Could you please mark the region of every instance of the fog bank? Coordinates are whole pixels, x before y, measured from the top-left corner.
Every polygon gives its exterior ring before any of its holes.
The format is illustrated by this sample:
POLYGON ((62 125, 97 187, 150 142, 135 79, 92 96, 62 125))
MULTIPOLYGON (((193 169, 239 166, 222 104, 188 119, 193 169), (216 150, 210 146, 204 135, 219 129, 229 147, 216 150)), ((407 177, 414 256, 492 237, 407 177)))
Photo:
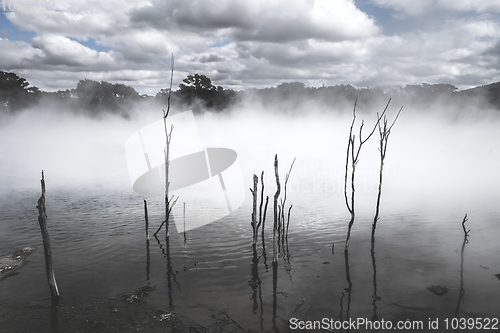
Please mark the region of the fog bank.
MULTIPOLYGON (((40 171, 44 169, 48 190, 66 188, 74 190, 94 189, 132 191, 125 158, 125 140, 139 129, 161 118, 161 108, 135 110, 132 119, 109 115, 96 119, 57 110, 28 110, 4 121, 0 128, 0 154, 2 161, 0 168, 0 192, 5 195, 14 190, 40 191, 40 171)), ((247 101, 227 113, 206 113, 195 116, 198 129, 205 147, 231 148, 237 152, 245 181, 249 187, 253 175, 265 171, 265 181, 270 194, 274 189, 273 156, 278 153, 282 181, 294 158, 296 159, 289 185, 290 200, 298 200, 304 195, 326 198, 336 207, 342 209, 346 150, 349 127, 352 120, 352 108, 332 110, 311 102, 310 106, 292 114, 281 113, 257 103, 253 105, 247 101)), ((442 110, 427 110, 423 112, 405 107, 390 136, 384 173, 383 202, 396 202, 411 204, 422 202, 433 205, 456 203, 479 204, 499 197, 500 177, 496 176, 500 165, 500 142, 499 121, 495 118, 464 117, 449 119, 442 110)), ((361 151, 356 177, 357 196, 373 199, 378 185, 379 162, 378 145, 379 136, 377 130, 361 151)), ((365 121, 363 136, 367 135, 375 123, 376 113, 382 111, 385 103, 379 102, 370 110, 359 110, 355 130, 357 138, 361 119, 365 121)), ((390 123, 401 105, 391 104, 387 113, 390 123)))

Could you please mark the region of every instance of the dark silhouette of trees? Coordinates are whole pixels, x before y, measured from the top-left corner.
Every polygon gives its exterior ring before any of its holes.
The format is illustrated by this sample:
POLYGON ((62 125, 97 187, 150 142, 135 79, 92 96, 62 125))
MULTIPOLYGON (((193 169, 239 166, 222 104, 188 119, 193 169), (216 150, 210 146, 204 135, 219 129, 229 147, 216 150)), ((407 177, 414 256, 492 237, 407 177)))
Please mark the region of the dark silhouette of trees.
MULTIPOLYGON (((175 94, 178 98, 179 102, 185 105, 192 107, 194 112, 201 112, 202 109, 214 109, 218 111, 226 109, 235 103, 236 99, 236 93, 232 90, 226 90, 221 86, 213 86, 211 79, 204 75, 198 74, 188 75, 179 86, 179 90, 175 94)), ((162 89, 157 97, 162 98, 164 94, 168 94, 168 90, 162 89)))
POLYGON ((88 110, 95 114, 104 111, 109 111, 113 113, 118 113, 126 115, 130 110, 132 102, 139 101, 141 97, 132 87, 121 84, 114 84, 104 81, 100 82, 86 79, 79 81, 76 88, 71 91, 78 99, 78 103, 81 108, 88 110))
MULTIPOLYGON (((337 113, 350 109, 355 100, 361 110, 368 110, 374 105, 380 105, 390 97, 395 103, 413 106, 413 110, 437 110, 444 106, 456 114, 478 110, 500 110, 500 82, 460 91, 452 84, 430 84, 426 83, 381 89, 376 87, 359 88, 349 84, 339 84, 332 86, 307 87, 302 82, 284 82, 274 87, 262 88, 250 88, 243 91, 235 91, 214 85, 210 78, 202 74, 193 74, 186 77, 179 86, 179 89, 171 92, 171 103, 178 108, 190 108, 196 113, 208 111, 226 111, 243 100, 247 100, 259 103, 276 112, 293 113, 306 112, 310 107, 315 108, 320 105, 326 106, 330 109, 333 104, 337 113), (440 108, 433 108, 434 104, 440 108)), ((132 111, 135 102, 156 103, 163 106, 167 104, 170 88, 163 88, 154 96, 141 95, 132 87, 122 84, 115 84, 104 81, 80 80, 75 88, 50 92, 41 91, 16 74, 0 71, 0 111, 13 112, 37 105, 37 103, 56 109, 86 112, 93 116, 98 116, 103 113, 113 113, 128 117, 132 111)))
POLYGON ((34 86, 30 86, 26 79, 20 77, 15 73, 0 71, 0 110, 5 111, 16 111, 30 106, 35 104, 40 94, 40 90, 34 86))

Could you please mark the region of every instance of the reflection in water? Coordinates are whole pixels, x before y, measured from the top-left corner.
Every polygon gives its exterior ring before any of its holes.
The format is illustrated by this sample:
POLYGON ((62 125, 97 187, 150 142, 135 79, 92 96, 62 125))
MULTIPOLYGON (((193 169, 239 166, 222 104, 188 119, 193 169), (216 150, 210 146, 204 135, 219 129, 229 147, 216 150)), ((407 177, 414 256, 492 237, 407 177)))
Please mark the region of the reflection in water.
POLYGON ((272 263, 273 269, 273 310, 272 325, 273 329, 275 332, 279 332, 279 331, 276 325, 276 321, 277 303, 277 280, 278 276, 277 267, 277 262, 272 261, 274 262, 272 263))
POLYGON ((146 239, 146 280, 149 281, 150 275, 150 258, 149 239, 149 224, 148 213, 147 202, 144 198, 144 211, 145 219, 146 239))
POLYGON ((146 281, 149 281, 150 277, 150 252, 149 243, 149 239, 147 239, 146 242, 146 281))
POLYGON ((53 305, 50 310, 51 316, 51 327, 54 332, 59 332, 59 306, 57 305, 53 305))
POLYGON ((267 256, 266 252, 264 236, 264 229, 263 227, 262 234, 262 256, 264 259, 264 265, 267 272, 268 269, 267 260, 267 256))
MULTIPOLYGON (((168 236, 165 238, 166 242, 166 254, 164 253, 166 255, 167 261, 167 277, 168 291, 169 307, 172 308, 173 306, 173 302, 172 293, 173 293, 171 280, 172 276, 172 274, 175 280, 175 274, 173 274, 172 273, 171 261, 170 254, 170 249, 169 238, 168 236)), ((168 225, 168 220, 167 223, 168 225)), ((167 229, 168 231, 168 226, 167 229)))
POLYGON ((378 296, 377 291, 377 271, 376 267, 375 248, 375 241, 374 234, 372 234, 371 247, 371 255, 373 271, 373 289, 374 291, 372 297, 373 312, 372 321, 378 321, 377 309, 377 305, 376 302, 382 299, 378 296))
POLYGON ((263 308, 262 289, 261 285, 261 281, 259 277, 258 265, 259 259, 257 253, 256 244, 253 244, 253 255, 251 268, 252 276, 251 281, 250 279, 249 284, 253 291, 251 299, 253 300, 253 314, 255 315, 260 304, 260 315, 261 329, 264 330, 263 308))
POLYGON ((157 236, 156 237, 156 234, 154 235, 162 252, 164 256, 167 260, 167 280, 168 294, 169 306, 171 309, 174 305, 173 304, 173 299, 172 295, 173 293, 172 282, 172 278, 176 284, 179 290, 181 290, 180 288, 180 284, 177 282, 176 277, 177 271, 175 274, 172 268, 171 262, 170 247, 170 241, 168 236, 165 237, 166 243, 166 247, 164 248, 157 236))
POLYGON ((187 243, 186 226, 186 213, 185 215, 186 209, 186 204, 187 203, 183 202, 183 226, 184 228, 183 233, 184 245, 188 244, 187 243))
POLYGON ((149 224, 148 215, 147 202, 144 198, 144 207, 145 221, 146 237, 149 242, 149 224))
POLYGON ((469 228, 468 232, 465 227, 465 223, 467 222, 467 213, 462 221, 462 225, 464 233, 464 237, 461 250, 461 256, 460 277, 460 288, 459 297, 457 305, 455 312, 455 318, 457 318, 458 313, 460 306, 463 301, 463 297, 465 293, 464 284, 463 271, 464 257, 464 253, 465 245, 469 242, 468 238, 470 230, 469 228))
MULTIPOLYGON (((348 251, 344 251, 345 264, 346 280, 348 283, 348 287, 343 290, 347 292, 347 304, 346 315, 346 319, 347 321, 350 317, 351 297, 353 284, 351 280, 349 268, 349 258, 348 251)), ((341 309, 340 318, 342 321, 343 311, 343 299, 345 295, 342 291, 341 304, 341 309)))

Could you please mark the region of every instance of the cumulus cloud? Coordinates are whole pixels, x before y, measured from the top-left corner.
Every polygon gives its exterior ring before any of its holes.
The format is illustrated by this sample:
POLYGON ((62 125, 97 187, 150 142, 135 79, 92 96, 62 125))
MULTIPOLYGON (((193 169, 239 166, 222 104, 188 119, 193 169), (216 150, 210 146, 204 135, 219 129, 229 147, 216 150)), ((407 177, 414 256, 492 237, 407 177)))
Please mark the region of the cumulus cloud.
POLYGON ((54 35, 42 35, 33 38, 32 47, 41 50, 43 54, 38 54, 33 57, 33 61, 43 64, 55 66, 76 66, 80 67, 91 66, 97 66, 103 68, 112 67, 114 61, 110 53, 98 52, 83 45, 78 42, 62 36, 54 35))
POLYGON ((7 70, 13 70, 23 68, 33 57, 37 56, 41 56, 43 53, 39 50, 35 49, 29 44, 23 41, 11 41, 4 38, 0 38, 0 50, 2 50, 0 53, 0 61, 2 69, 7 70))
POLYGON ((352 1, 346 0, 290 0, 286 2, 274 0, 239 1, 229 0, 209 0, 185 1, 177 0, 168 2, 160 1, 154 1, 151 5, 131 10, 130 15, 132 22, 151 25, 159 29, 193 31, 203 35, 216 34, 224 34, 236 41, 262 41, 275 43, 309 39, 313 38, 322 40, 337 41, 347 39, 363 38, 378 33, 378 28, 367 15, 357 9, 352 1))
POLYGON ((199 73, 209 76, 215 84, 234 89, 273 86, 283 82, 300 81, 310 85, 349 83, 359 86, 380 86, 428 83, 451 83, 463 88, 500 80, 498 48, 500 44, 499 1, 447 0, 365 0, 385 10, 384 15, 376 17, 356 7, 359 1, 347 0, 162 0, 125 2, 116 0, 98 1, 57 0, 57 11, 44 13, 29 11, 7 13, 6 17, 15 28, 36 34, 29 42, 0 39, 0 58, 3 70, 13 70, 41 88, 71 89, 79 79, 87 78, 129 84, 142 93, 154 94, 168 85, 171 52, 175 54, 174 88, 189 74, 199 73), (395 10, 398 14, 395 25, 404 26, 403 16, 410 17, 417 29, 395 30, 390 36, 383 33, 384 20, 395 10))

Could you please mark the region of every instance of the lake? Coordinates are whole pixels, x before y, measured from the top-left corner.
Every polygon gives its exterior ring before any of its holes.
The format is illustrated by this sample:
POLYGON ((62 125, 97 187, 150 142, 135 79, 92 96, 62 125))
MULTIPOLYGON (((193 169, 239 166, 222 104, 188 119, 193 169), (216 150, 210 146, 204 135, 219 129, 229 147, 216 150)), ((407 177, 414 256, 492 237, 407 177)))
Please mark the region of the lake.
MULTIPOLYGON (((418 332, 433 331, 429 327, 437 318, 440 331, 460 324, 457 318, 499 318, 500 280, 495 275, 500 273, 500 213, 499 198, 500 136, 498 120, 463 119, 447 121, 445 116, 422 114, 411 110, 401 115, 390 136, 385 168, 380 217, 372 253, 370 239, 378 185, 378 132, 374 134, 361 151, 356 177, 356 214, 348 255, 344 255, 345 237, 350 216, 345 206, 343 191, 346 147, 351 114, 315 112, 304 116, 270 114, 264 109, 238 111, 231 115, 202 115, 195 118, 201 139, 206 147, 230 148, 237 152, 245 185, 246 199, 242 206, 216 222, 182 233, 181 196, 171 223, 168 251, 164 231, 146 241, 143 199, 148 201, 151 235, 164 219, 163 197, 143 196, 132 191, 124 151, 125 140, 135 131, 156 119, 156 114, 148 113, 130 121, 110 118, 98 121, 81 118, 49 116, 37 121, 26 114, 4 125, 0 137, 13 143, 0 148, 3 159, 0 196, 0 255, 31 245, 38 248, 17 274, 0 281, 1 306, 23 312, 24 321, 33 301, 50 296, 46 281, 43 250, 35 203, 40 195, 40 170, 44 168, 47 190, 47 211, 55 273, 61 295, 60 307, 97 302, 147 285, 156 287, 145 300, 151 308, 175 311, 206 327, 213 322, 211 315, 223 312, 248 332, 314 331, 313 324, 334 331, 372 331, 368 326, 333 327, 344 321, 371 320, 424 326, 418 332), (288 183, 287 204, 292 204, 287 249, 274 267, 272 263, 272 199, 275 189, 273 162, 275 153, 278 157, 282 184, 292 162, 296 158, 288 183), (270 198, 266 221, 264 244, 260 235, 255 251, 252 246, 251 199, 252 174, 259 174, 265 170, 265 192, 270 198), (437 295, 426 288, 433 285, 447 287, 445 295, 437 295), (465 213, 469 217, 465 225, 470 234, 465 245, 462 223, 465 213)), ((194 200, 186 202, 186 220, 201 219, 208 210, 194 200)), ((357 119, 365 118, 364 136, 374 124, 374 115, 360 113, 357 119)), ((8 324, 5 332, 15 332, 15 320, 7 315, 3 322, 8 324)), ((38 315, 40 331, 51 331, 51 326, 38 315)))

